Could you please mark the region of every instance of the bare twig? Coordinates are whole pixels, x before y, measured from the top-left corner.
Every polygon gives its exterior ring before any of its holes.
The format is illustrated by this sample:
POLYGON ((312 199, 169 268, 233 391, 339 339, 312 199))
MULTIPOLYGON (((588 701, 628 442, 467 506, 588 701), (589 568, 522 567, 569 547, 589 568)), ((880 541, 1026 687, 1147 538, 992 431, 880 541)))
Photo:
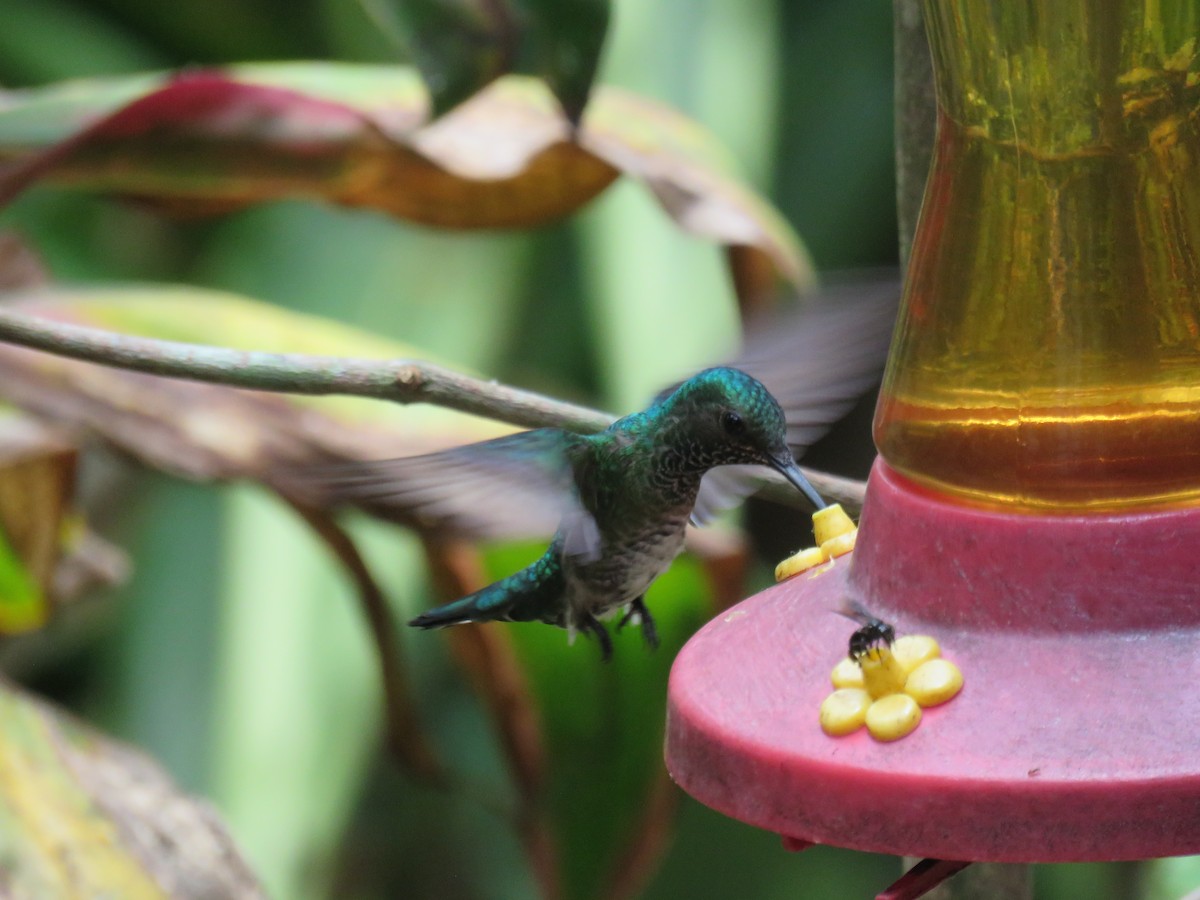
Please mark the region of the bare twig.
MULTIPOLYGON (((249 351, 139 337, 49 319, 0 306, 0 340, 66 357, 149 374, 246 389, 306 395, 342 395, 372 398, 407 404, 428 403, 528 428, 555 427, 590 434, 605 428, 616 418, 606 413, 470 376, 427 362, 401 359, 379 360, 249 351)), ((864 484, 804 468, 805 474, 821 494, 843 504, 852 515, 860 508, 864 484)), ((795 502, 794 491, 777 492, 782 502, 795 502)))
POLYGON ((554 426, 581 432, 600 431, 614 420, 610 415, 489 381, 480 380, 421 360, 377 360, 247 351, 133 336, 52 320, 0 306, 0 340, 76 359, 155 375, 193 380, 239 388, 307 395, 349 395, 406 403, 430 403, 507 422, 522 427, 554 426))

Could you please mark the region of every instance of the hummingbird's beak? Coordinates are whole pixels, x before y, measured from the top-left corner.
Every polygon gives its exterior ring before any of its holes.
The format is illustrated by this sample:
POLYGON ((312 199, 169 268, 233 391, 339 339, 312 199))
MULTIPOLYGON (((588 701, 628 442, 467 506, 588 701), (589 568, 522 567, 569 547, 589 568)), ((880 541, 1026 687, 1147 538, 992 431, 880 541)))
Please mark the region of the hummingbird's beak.
POLYGON ((825 508, 829 505, 817 492, 802 472, 789 451, 784 455, 772 458, 772 465, 778 472, 807 497, 817 510, 825 508))

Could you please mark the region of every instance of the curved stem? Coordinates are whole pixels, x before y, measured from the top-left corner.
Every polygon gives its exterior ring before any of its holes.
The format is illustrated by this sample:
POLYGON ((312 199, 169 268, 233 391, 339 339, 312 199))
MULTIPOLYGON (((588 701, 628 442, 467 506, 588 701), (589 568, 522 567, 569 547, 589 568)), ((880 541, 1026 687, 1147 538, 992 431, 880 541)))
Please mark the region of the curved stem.
POLYGON ((187 379, 240 388, 309 395, 350 395, 407 403, 430 403, 527 427, 553 426, 581 432, 600 431, 614 420, 610 415, 496 383, 473 378, 428 362, 402 359, 377 360, 247 351, 132 336, 44 318, 0 307, 0 340, 77 359, 155 375, 187 379))
MULTIPOLYGON (((598 432, 615 420, 610 414, 466 375, 432 363, 408 359, 378 360, 248 351, 134 336, 43 318, 0 306, 0 341, 89 362, 166 377, 186 379, 237 388, 307 395, 350 395, 404 403, 429 403, 527 428, 556 427, 582 433, 598 432)), ((805 469, 801 469, 820 493, 846 506, 851 513, 861 508, 863 484, 805 469)))

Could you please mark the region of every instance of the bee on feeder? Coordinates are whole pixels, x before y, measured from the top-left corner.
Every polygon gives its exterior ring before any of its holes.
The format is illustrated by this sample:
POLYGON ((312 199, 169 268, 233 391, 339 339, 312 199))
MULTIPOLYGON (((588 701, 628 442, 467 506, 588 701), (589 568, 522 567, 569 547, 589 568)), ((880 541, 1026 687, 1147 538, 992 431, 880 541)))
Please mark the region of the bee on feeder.
POLYGON ((896 639, 895 629, 892 625, 872 616, 863 615, 860 619, 859 615, 850 615, 857 621, 862 621, 862 626, 851 635, 848 645, 848 658, 860 664, 863 657, 884 647, 891 648, 896 639))
POLYGON ((836 665, 830 677, 835 690, 821 706, 820 727, 832 736, 848 734, 865 724, 873 737, 881 741, 897 740, 912 732, 921 721, 921 709, 945 703, 959 692, 963 682, 961 673, 954 664, 941 658, 941 650, 935 638, 924 635, 908 635, 897 637, 894 625, 872 615, 853 601, 848 601, 840 613, 861 624, 848 640, 848 655, 836 665))

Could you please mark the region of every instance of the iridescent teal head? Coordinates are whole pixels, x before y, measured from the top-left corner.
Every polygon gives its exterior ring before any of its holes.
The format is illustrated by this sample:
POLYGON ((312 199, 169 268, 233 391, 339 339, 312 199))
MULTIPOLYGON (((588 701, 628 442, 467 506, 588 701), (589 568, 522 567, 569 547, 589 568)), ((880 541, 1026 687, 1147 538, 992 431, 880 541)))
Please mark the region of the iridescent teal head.
POLYGON ((663 411, 676 422, 674 438, 691 466, 704 470, 723 465, 757 464, 774 468, 805 494, 818 509, 827 505, 799 470, 787 442, 787 426, 784 410, 760 381, 739 370, 723 366, 703 371, 685 382, 663 401, 663 411))

